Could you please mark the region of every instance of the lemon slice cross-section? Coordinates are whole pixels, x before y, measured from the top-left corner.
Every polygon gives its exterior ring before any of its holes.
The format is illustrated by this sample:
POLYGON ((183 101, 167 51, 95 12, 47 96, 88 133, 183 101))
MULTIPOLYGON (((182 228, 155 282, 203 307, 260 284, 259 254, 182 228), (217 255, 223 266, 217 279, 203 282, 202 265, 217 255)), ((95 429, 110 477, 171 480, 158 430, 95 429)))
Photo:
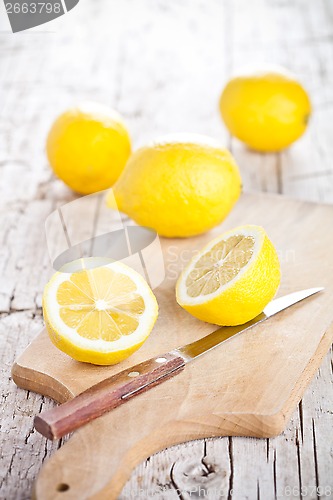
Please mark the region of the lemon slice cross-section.
POLYGON ((126 358, 141 346, 151 332, 158 315, 158 308, 156 299, 147 283, 137 272, 121 263, 114 262, 105 266, 81 270, 71 273, 58 272, 51 279, 45 288, 43 299, 43 311, 48 333, 52 342, 61 350, 77 360, 91 363, 104 365, 115 364, 126 358))
POLYGON ((226 326, 242 324, 257 316, 274 296, 280 283, 280 265, 276 250, 263 229, 258 226, 248 225, 236 228, 220 236, 212 241, 203 249, 196 254, 179 278, 176 289, 178 303, 194 316, 204 321, 226 326))

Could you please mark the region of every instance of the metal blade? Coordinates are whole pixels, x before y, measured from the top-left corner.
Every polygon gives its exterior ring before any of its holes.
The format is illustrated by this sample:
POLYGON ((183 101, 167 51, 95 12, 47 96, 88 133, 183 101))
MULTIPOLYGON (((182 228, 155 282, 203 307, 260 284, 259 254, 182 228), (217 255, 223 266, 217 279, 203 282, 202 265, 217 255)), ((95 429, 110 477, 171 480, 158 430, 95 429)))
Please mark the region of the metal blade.
POLYGON ((184 358, 185 362, 189 362, 217 346, 237 335, 264 321, 268 318, 309 297, 323 290, 323 286, 318 288, 313 288, 292 293, 276 299, 270 302, 266 307, 262 313, 252 320, 242 325, 225 327, 221 327, 204 337, 196 341, 178 348, 173 351, 178 353, 184 358))
POLYGON ((323 290, 323 287, 316 288, 312 288, 292 293, 278 298, 272 301, 268 304, 264 310, 265 316, 270 317, 287 308, 303 300, 308 297, 317 293, 323 290))

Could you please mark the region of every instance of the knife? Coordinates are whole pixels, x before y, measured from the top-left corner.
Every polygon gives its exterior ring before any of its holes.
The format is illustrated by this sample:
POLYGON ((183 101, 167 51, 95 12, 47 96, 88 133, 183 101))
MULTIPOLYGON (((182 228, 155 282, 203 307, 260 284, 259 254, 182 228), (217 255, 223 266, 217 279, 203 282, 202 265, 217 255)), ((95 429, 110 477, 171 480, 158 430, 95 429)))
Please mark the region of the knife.
POLYGON ((252 320, 242 325, 226 327, 220 327, 213 332, 198 340, 161 355, 152 358, 118 373, 98 383, 67 402, 50 410, 43 412, 34 418, 34 426, 36 430, 49 439, 58 439, 107 412, 123 404, 132 398, 171 378, 182 371, 187 364, 234 337, 293 305, 317 293, 324 289, 320 287, 295 292, 273 300, 267 305, 263 312, 252 320))

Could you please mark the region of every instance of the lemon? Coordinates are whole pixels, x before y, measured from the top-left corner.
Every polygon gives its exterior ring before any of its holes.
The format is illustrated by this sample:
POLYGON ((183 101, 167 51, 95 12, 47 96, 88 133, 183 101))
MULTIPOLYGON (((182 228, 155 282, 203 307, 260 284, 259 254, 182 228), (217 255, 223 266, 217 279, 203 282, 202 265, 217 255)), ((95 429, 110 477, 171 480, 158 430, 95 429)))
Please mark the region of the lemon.
POLYGON ((74 108, 68 109, 55 120, 48 134, 46 148, 49 161, 56 175, 72 189, 80 194, 88 194, 106 189, 114 184, 124 167, 131 152, 131 147, 129 134, 120 115, 111 109, 96 103, 87 102, 74 108))
POLYGON ((220 100, 220 108, 223 119, 230 133, 242 141, 252 149, 263 152, 276 152, 288 147, 305 132, 311 112, 311 106, 308 94, 301 84, 291 75, 283 70, 270 69, 265 71, 249 73, 232 78, 227 84, 222 93, 220 100))
POLYGON ((276 250, 262 227, 251 225, 246 225, 234 229, 221 235, 212 241, 192 259, 188 266, 182 273, 177 283, 176 292, 178 303, 192 315, 206 322, 227 326, 242 324, 252 319, 262 312, 265 307, 275 295, 280 282, 280 267, 276 250))
POLYGON ((113 194, 119 209, 124 212, 139 224, 153 229, 162 236, 171 237, 186 237, 203 233, 221 222, 228 214, 238 199, 241 191, 241 180, 238 168, 231 154, 210 138, 199 136, 180 136, 163 139, 141 148, 132 155, 119 179, 114 186, 108 200, 110 206, 112 206, 113 194))
POLYGON ((140 347, 147 338, 151 331, 157 318, 158 310, 156 299, 148 285, 140 275, 132 269, 119 262, 114 262, 103 266, 84 269, 70 273, 59 272, 55 273, 45 288, 43 296, 43 312, 47 330, 50 338, 56 347, 78 361, 101 365, 112 365, 124 360, 140 347))

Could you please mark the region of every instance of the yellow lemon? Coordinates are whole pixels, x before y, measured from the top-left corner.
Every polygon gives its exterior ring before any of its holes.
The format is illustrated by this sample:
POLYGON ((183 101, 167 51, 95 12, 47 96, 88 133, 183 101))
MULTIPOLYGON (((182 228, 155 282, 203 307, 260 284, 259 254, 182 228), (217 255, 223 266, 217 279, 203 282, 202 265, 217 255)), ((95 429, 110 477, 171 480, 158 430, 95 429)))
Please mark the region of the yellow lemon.
POLYGON ((253 149, 262 152, 276 152, 288 147, 305 132, 311 112, 311 106, 308 94, 300 83, 292 76, 282 70, 268 70, 266 71, 244 74, 231 79, 223 90, 220 100, 220 110, 224 121, 231 134, 253 149))
POLYGON ((118 208, 141 225, 152 228, 163 237, 186 237, 203 233, 221 222, 228 214, 238 199, 241 191, 241 180, 238 168, 231 154, 217 143, 209 138, 198 136, 178 136, 155 142, 136 151, 129 160, 122 174, 114 186, 107 202, 112 206, 114 195, 118 208))
POLYGON ((57 118, 50 129, 47 139, 47 153, 49 161, 56 175, 72 189, 80 194, 88 194, 106 189, 113 185, 122 171, 131 153, 131 147, 129 134, 120 115, 108 107, 95 103, 88 102, 66 111, 57 118))
POLYGON ((223 234, 209 243, 204 249, 197 253, 178 279, 176 290, 177 300, 180 305, 190 313, 197 318, 210 323, 227 326, 242 324, 252 319, 261 313, 274 296, 280 283, 280 267, 276 250, 263 229, 258 226, 249 225, 236 228, 223 234))
MULTIPOLYGON (((137 272, 121 263, 114 262, 100 267, 87 268, 71 273, 59 272, 55 273, 45 288, 43 296, 43 312, 47 330, 50 338, 55 346, 76 360, 99 365, 112 365, 124 360, 140 347, 150 334, 158 315, 158 306, 154 295, 146 282, 137 272)), ((85 259, 88 264, 91 259, 85 259)))

